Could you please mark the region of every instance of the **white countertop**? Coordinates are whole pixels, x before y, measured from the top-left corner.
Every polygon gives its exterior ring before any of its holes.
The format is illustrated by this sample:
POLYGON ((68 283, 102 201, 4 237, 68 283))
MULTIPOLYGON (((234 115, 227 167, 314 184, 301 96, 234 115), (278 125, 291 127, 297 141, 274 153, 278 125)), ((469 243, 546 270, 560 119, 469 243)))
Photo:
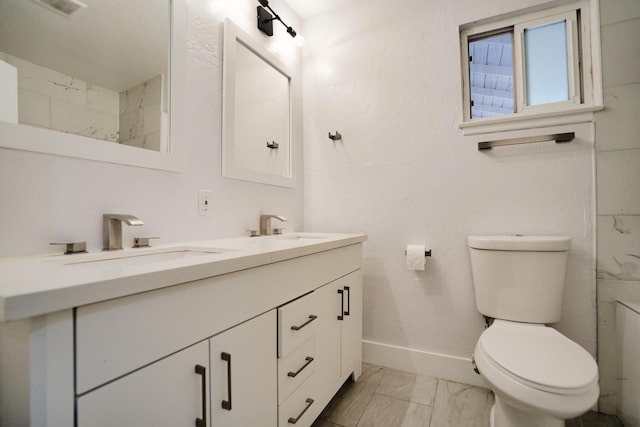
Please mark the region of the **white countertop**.
POLYGON ((363 242, 368 236, 361 234, 293 233, 274 236, 248 237, 186 242, 156 246, 151 248, 130 248, 117 251, 67 255, 60 254, 0 259, 0 322, 18 320, 93 303, 260 266, 363 242), (106 259, 155 254, 172 250, 194 252, 197 256, 131 265, 115 265, 97 262, 106 259), (218 251, 218 253, 202 253, 208 250, 218 251))

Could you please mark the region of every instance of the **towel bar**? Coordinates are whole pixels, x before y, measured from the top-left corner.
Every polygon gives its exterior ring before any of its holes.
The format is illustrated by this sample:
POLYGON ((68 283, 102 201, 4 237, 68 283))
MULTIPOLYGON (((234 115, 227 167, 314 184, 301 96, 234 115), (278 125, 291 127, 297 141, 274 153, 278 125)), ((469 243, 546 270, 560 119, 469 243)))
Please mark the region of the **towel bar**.
POLYGON ((484 150, 499 146, 523 144, 551 141, 558 143, 571 142, 575 137, 575 132, 568 132, 564 133, 537 136, 513 138, 500 140, 487 141, 478 143, 478 150, 484 150))

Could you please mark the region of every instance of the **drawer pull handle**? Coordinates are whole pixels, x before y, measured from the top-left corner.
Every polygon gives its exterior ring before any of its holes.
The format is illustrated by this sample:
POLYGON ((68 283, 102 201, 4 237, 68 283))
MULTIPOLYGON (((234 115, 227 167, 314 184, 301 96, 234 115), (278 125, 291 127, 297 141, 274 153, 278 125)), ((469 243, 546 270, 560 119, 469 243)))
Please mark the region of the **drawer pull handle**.
POLYGON ((206 385, 206 368, 201 365, 195 365, 195 373, 202 376, 201 380, 202 396, 202 418, 197 418, 195 423, 196 427, 207 427, 207 419, 206 410, 207 406, 206 385))
POLYGON ((304 370, 314 359, 313 357, 306 357, 305 359, 306 363, 295 372, 288 372, 287 376, 294 378, 304 370))
POLYGON ((227 361, 227 392, 228 400, 222 400, 222 408, 230 411, 232 408, 232 392, 231 385, 232 387, 231 355, 225 352, 221 352, 221 360, 227 361))
POLYGON ((347 295, 347 309, 344 313, 344 315, 349 316, 350 314, 350 288, 349 286, 345 286, 344 289, 346 291, 347 295))
POLYGON ((341 306, 340 313, 337 317, 337 319, 341 321, 344 320, 344 315, 343 317, 344 311, 344 292, 342 289, 338 289, 337 291, 339 295, 340 293, 341 299, 341 306))
POLYGON ((299 420, 310 407, 314 402, 314 400, 310 398, 307 398, 306 401, 307 405, 303 410, 296 418, 292 418, 292 417, 288 419, 288 423, 292 424, 296 424, 299 420))
POLYGON ((306 322, 299 326, 291 326, 291 330, 297 331, 301 329, 316 319, 317 319, 317 316, 315 315, 309 315, 308 319, 306 322))

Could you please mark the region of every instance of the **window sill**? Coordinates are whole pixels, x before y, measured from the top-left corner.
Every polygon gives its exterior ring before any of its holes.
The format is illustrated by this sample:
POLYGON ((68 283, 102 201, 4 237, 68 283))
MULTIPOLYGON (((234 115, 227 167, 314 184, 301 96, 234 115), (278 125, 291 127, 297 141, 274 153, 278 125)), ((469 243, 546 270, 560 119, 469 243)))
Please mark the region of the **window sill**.
POLYGON ((512 115, 477 119, 467 121, 459 124, 458 126, 463 132, 463 136, 473 135, 477 135, 501 132, 562 125, 590 122, 594 120, 594 112, 602 110, 605 106, 599 105, 597 106, 583 106, 569 110, 561 111, 549 111, 542 113, 520 113, 512 115))

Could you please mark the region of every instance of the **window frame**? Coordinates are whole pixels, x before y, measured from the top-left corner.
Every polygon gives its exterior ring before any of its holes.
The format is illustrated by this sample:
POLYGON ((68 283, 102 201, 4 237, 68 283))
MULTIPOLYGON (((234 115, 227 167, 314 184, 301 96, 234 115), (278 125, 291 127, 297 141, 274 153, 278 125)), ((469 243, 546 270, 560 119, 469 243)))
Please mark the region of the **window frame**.
POLYGON ((569 109, 581 104, 583 99, 581 87, 581 73, 579 44, 577 31, 578 23, 578 12, 573 10, 517 24, 514 27, 514 73, 521 78, 521 84, 514 84, 516 91, 516 112, 525 111, 555 111, 569 109), (567 71, 569 95, 569 99, 565 101, 533 105, 527 105, 527 80, 525 50, 525 40, 524 33, 526 29, 565 20, 566 24, 567 44, 567 71))
POLYGON ((459 29, 460 38, 462 73, 462 122, 458 125, 465 135, 481 134, 538 127, 593 121, 593 112, 603 108, 600 50, 599 0, 583 0, 576 2, 562 1, 513 12, 496 17, 461 25, 459 29), (481 37, 508 31, 513 31, 514 104, 515 110, 513 114, 471 119, 471 95, 468 43, 481 37), (570 100, 530 106, 526 106, 526 86, 523 29, 567 19, 568 68, 570 100))

